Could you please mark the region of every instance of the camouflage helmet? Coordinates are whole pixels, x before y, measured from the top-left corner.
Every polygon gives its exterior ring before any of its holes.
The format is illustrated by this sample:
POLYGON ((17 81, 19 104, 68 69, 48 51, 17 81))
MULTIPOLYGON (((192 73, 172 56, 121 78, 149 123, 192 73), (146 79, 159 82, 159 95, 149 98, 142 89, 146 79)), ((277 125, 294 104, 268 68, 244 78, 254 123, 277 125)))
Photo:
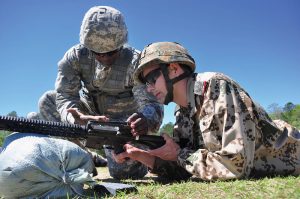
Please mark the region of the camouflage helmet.
POLYGON ((196 71, 195 70, 195 62, 193 58, 191 57, 186 49, 178 43, 174 42, 158 42, 150 44, 149 45, 145 47, 141 53, 137 68, 134 74, 134 79, 138 81, 140 81, 141 73, 145 67, 146 67, 151 64, 170 63, 174 63, 174 62, 183 64, 189 66, 192 72, 196 71))
POLYGON ((82 22, 80 32, 80 43, 90 50, 94 51, 98 53, 104 53, 108 52, 113 51, 121 47, 127 42, 128 38, 128 34, 126 25, 122 13, 116 9, 108 6, 96 6, 89 9, 85 15, 82 22))

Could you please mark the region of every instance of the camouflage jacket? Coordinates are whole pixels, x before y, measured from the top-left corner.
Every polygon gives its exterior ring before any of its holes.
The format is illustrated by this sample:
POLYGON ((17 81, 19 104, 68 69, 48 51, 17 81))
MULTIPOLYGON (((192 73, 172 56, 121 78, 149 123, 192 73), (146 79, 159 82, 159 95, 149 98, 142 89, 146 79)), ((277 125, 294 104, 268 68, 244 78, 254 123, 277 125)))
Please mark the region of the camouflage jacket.
MULTIPOLYGON (((179 142, 182 147, 176 164, 183 168, 191 174, 204 180, 246 178, 244 177, 280 174, 284 175, 291 174, 296 175, 300 173, 300 136, 299 131, 283 121, 276 120, 272 121, 264 110, 250 98, 247 92, 231 79, 223 74, 210 72, 197 74, 188 80, 188 88, 189 104, 188 108, 178 107, 175 113, 176 117, 176 122, 174 126, 174 139, 179 142)), ((166 165, 157 160, 153 170, 159 170, 162 175, 172 169, 160 169, 159 165, 166 165)), ((182 175, 181 171, 178 175, 182 175)))
POLYGON ((68 50, 62 59, 58 64, 58 74, 55 86, 57 93, 56 102, 58 111, 61 115, 62 121, 73 123, 74 119, 71 114, 65 110, 71 107, 77 108, 86 114, 97 115, 105 115, 111 118, 124 120, 134 112, 141 112, 147 117, 150 130, 158 130, 162 120, 163 114, 163 106, 158 103, 153 96, 147 93, 144 85, 134 84, 132 76, 136 66, 136 62, 140 52, 131 47, 126 46, 120 51, 120 55, 112 67, 106 67, 96 60, 93 53, 82 45, 78 44, 68 50))

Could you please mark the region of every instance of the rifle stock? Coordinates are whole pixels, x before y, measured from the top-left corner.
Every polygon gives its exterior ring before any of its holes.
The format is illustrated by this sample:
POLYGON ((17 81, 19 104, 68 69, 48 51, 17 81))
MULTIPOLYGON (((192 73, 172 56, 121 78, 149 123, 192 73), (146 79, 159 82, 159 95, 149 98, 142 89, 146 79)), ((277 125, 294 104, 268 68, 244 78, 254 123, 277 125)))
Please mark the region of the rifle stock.
POLYGON ((51 136, 67 138, 80 138, 86 140, 86 147, 97 149, 101 148, 104 145, 108 145, 115 149, 115 153, 120 153, 123 149, 123 145, 128 142, 142 144, 147 146, 151 149, 154 149, 164 145, 165 141, 162 136, 148 135, 141 135, 137 137, 133 137, 131 133, 131 128, 124 122, 115 121, 107 122, 101 122, 89 121, 87 125, 70 124, 66 123, 22 118, 7 116, 0 116, 0 130, 4 130, 8 131, 24 133, 34 133, 46 135, 51 136))

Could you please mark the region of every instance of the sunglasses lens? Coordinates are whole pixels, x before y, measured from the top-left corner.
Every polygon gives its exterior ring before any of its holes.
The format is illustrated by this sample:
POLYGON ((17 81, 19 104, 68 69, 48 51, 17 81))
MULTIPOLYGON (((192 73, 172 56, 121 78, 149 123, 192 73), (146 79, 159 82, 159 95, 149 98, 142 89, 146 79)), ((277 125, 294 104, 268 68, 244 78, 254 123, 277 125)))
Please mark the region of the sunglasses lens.
POLYGON ((120 50, 116 50, 114 51, 112 51, 105 54, 108 56, 112 56, 118 52, 120 50))
POLYGON ((109 56, 109 57, 114 55, 119 52, 122 48, 122 47, 118 49, 116 49, 116 50, 105 53, 98 53, 93 51, 94 54, 101 57, 108 56, 109 56))
POLYGON ((155 84, 156 80, 157 80, 161 73, 160 70, 162 69, 158 68, 154 70, 149 73, 145 76, 145 82, 149 84, 155 84))

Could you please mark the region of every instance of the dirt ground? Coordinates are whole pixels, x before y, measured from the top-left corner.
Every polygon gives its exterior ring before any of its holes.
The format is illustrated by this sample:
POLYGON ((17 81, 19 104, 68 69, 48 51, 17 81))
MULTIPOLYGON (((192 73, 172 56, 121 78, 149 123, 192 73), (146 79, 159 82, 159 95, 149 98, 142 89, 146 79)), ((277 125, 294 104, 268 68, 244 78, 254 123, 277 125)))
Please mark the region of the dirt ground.
MULTIPOLYGON (((119 181, 112 178, 109 173, 108 168, 108 167, 97 167, 98 175, 93 178, 98 181, 109 182, 119 182, 119 181)), ((154 182, 156 180, 157 176, 153 174, 149 173, 143 178, 138 180, 129 180, 132 182, 149 182, 154 182)))
MULTIPOLYGON (((141 179, 135 180, 124 180, 120 181, 112 178, 109 173, 108 168, 108 167, 97 167, 98 175, 94 177, 93 177, 99 184, 104 183, 121 183, 125 184, 134 185, 135 187, 140 184, 147 185, 145 184, 150 184, 156 181, 157 180, 157 176, 153 175, 154 174, 148 173, 147 175, 141 179)), ((95 196, 95 190, 93 190, 87 187, 85 187, 85 195, 88 196, 95 196)), ((98 195, 96 191, 96 195, 100 196, 101 199, 102 194, 98 195)), ((99 191, 102 193, 102 190, 99 191)))

